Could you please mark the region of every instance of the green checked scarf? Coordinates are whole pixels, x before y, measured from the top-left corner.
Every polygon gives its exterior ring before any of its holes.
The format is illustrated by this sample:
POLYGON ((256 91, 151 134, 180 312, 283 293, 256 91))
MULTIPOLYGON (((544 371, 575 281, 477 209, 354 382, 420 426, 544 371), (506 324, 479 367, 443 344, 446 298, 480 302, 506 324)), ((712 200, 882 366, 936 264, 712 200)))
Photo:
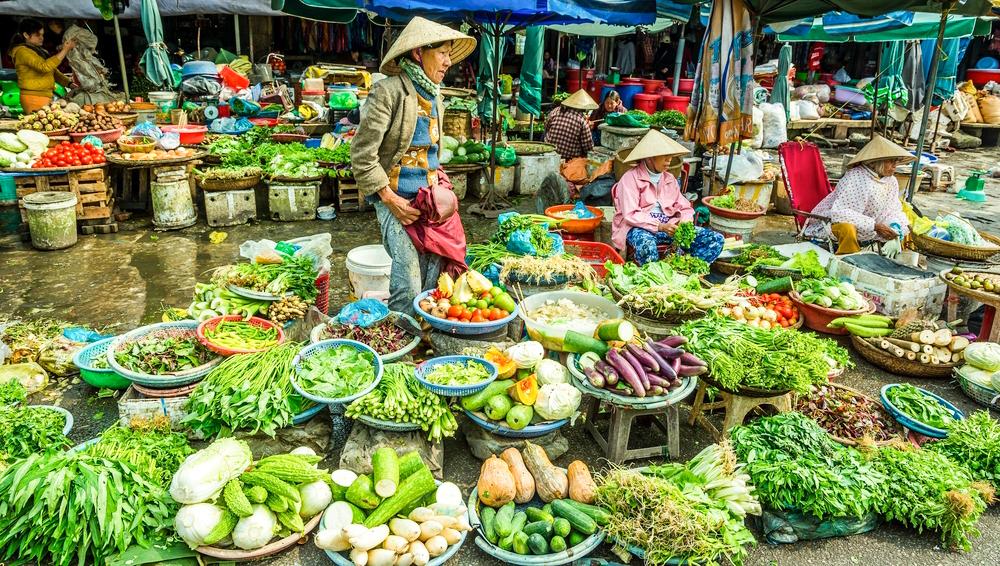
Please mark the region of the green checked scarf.
POLYGON ((399 66, 413 82, 422 89, 435 98, 439 95, 439 85, 430 80, 425 73, 422 66, 418 65, 410 59, 405 57, 400 60, 399 66))

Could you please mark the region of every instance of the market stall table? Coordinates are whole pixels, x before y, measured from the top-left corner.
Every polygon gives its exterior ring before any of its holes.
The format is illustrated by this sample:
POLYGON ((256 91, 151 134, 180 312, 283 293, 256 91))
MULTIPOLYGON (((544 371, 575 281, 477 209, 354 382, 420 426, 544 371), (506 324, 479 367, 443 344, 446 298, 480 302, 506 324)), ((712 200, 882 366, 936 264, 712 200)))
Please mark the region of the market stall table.
MULTIPOLYGON (((198 151, 192 155, 175 159, 163 160, 142 160, 122 159, 116 154, 107 155, 107 162, 112 165, 112 181, 117 188, 120 209, 147 211, 152 205, 149 195, 150 184, 155 180, 160 169, 171 168, 180 165, 189 166, 194 161, 203 157, 206 153, 198 151)), ((196 195, 195 185, 192 180, 190 188, 192 200, 196 195)))
POLYGON ((767 406, 772 406, 780 412, 792 412, 792 392, 787 392, 776 395, 749 396, 736 394, 719 389, 718 393, 722 400, 713 402, 704 402, 710 384, 704 380, 700 380, 689 420, 690 425, 697 423, 710 432, 716 440, 720 440, 728 435, 730 429, 742 425, 746 415, 758 407, 767 406), (721 433, 707 418, 703 412, 722 408, 726 412, 721 433))
POLYGON ((980 138, 984 147, 995 147, 1000 145, 1000 124, 979 123, 971 122, 962 122, 961 129, 972 136, 980 138))
POLYGON ((945 300, 947 307, 947 320, 953 320, 957 318, 958 301, 954 300, 956 295, 968 298, 983 304, 985 308, 980 332, 978 337, 978 341, 1000 342, 1000 324, 996 324, 996 311, 1000 304, 1000 295, 985 292, 966 288, 956 284, 946 278, 944 274, 951 270, 947 270, 940 273, 940 278, 947 283, 949 296, 945 300))
POLYGON ((16 194, 21 210, 21 219, 26 222, 27 218, 22 199, 29 194, 48 191, 67 191, 73 193, 77 198, 76 212, 79 229, 84 235, 116 233, 118 228, 112 217, 115 206, 114 196, 108 189, 108 175, 105 164, 86 165, 53 169, 7 169, 2 171, 15 174, 16 194))
POLYGON ((849 134, 853 130, 870 130, 872 127, 872 120, 857 120, 833 118, 821 118, 817 120, 790 120, 787 124, 787 129, 789 133, 789 140, 795 137, 791 132, 805 131, 816 132, 827 129, 833 129, 833 139, 840 140, 846 140, 849 134))

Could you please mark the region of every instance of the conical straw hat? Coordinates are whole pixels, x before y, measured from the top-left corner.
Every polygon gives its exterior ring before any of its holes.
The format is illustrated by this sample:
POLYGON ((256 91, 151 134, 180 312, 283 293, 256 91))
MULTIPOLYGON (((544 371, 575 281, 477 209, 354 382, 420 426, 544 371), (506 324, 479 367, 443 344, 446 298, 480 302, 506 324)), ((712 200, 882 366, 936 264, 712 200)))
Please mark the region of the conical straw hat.
POLYGON ((660 131, 655 129, 650 129, 632 150, 624 161, 627 162, 632 162, 647 158, 662 156, 676 156, 690 154, 689 150, 660 131))
POLYGON ((914 156, 902 147, 886 138, 880 135, 876 134, 872 140, 862 148, 854 158, 848 163, 848 167, 852 167, 866 162, 887 159, 898 159, 908 162, 915 160, 914 156))
POLYGON ((401 71, 397 61, 402 56, 407 54, 414 49, 448 41, 453 42, 450 54, 452 66, 466 58, 475 51, 477 42, 474 38, 446 26, 431 21, 421 17, 414 17, 407 25, 393 44, 385 56, 380 66, 380 72, 389 75, 398 75, 401 71))
POLYGON ((562 105, 567 107, 584 111, 591 111, 597 109, 599 106, 585 90, 580 89, 562 102, 562 105))

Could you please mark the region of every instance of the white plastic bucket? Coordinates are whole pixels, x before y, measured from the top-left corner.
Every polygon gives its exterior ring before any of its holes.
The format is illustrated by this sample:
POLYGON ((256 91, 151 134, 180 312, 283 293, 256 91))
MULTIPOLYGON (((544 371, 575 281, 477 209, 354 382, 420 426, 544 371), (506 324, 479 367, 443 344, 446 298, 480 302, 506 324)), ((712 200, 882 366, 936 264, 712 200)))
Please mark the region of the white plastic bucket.
POLYGON ((357 247, 349 251, 345 262, 348 270, 349 279, 355 297, 364 297, 368 294, 388 295, 392 260, 382 245, 374 244, 357 247))
POLYGON ((731 219, 716 215, 712 215, 709 220, 710 227, 727 237, 732 236, 738 237, 745 242, 749 242, 754 228, 757 222, 757 218, 749 219, 731 219))
POLYGON ((157 119, 162 122, 168 122, 171 111, 177 107, 177 102, 178 94, 171 91, 156 91, 148 93, 149 101, 157 107, 157 119))

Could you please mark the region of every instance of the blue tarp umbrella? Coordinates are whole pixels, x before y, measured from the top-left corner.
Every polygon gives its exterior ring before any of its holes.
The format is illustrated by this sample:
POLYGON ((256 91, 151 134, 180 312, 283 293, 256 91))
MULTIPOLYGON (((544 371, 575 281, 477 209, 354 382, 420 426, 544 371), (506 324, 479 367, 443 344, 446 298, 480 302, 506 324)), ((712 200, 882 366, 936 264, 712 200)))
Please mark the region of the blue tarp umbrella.
POLYGON ((149 46, 141 58, 140 62, 148 80, 157 85, 161 85, 165 83, 170 87, 174 86, 173 76, 171 70, 167 49, 164 43, 162 23, 156 0, 142 0, 141 13, 142 26, 149 46))
POLYGON ((543 50, 544 28, 532 26, 526 30, 526 36, 522 66, 520 76, 520 86, 518 100, 518 108, 523 111, 537 118, 541 116, 543 50))

